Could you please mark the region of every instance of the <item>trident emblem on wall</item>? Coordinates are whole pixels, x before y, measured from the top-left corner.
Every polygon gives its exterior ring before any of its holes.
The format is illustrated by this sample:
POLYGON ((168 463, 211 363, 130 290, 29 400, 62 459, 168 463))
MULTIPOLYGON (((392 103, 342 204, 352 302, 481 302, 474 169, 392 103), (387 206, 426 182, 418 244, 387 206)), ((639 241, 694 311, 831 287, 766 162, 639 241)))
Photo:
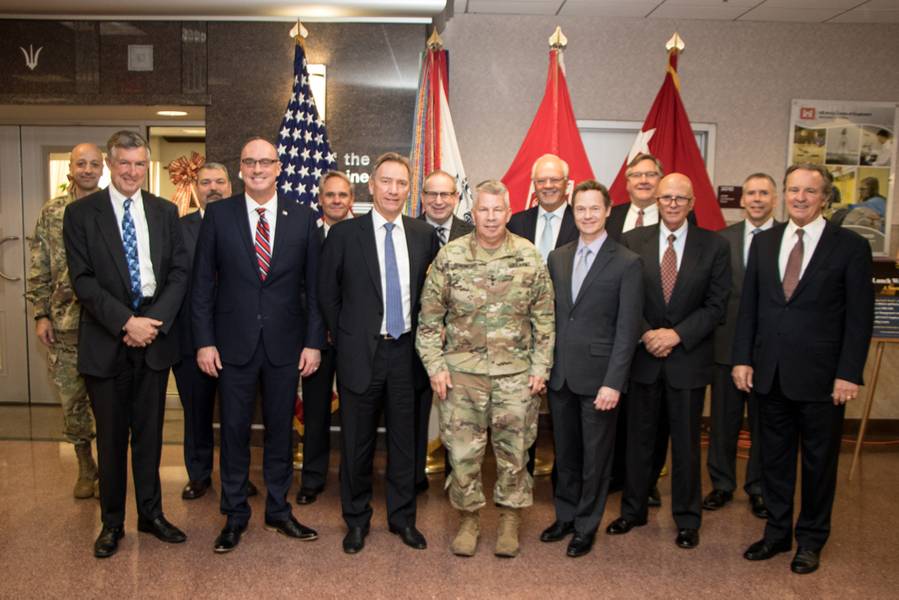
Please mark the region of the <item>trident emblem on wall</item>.
POLYGON ((22 52, 25 58, 25 63, 29 70, 31 71, 35 70, 38 65, 38 59, 42 49, 40 46, 35 52, 33 47, 30 43, 28 51, 27 51, 22 47, 19 48, 22 52))

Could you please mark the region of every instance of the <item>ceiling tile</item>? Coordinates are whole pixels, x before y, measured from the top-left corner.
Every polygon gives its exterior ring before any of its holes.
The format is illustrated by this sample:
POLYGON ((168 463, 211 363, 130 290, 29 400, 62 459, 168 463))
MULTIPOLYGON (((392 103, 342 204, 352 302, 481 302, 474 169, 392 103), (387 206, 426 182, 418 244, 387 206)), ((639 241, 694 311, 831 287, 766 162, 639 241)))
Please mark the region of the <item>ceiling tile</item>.
POLYGON ((870 23, 874 24, 881 23, 899 23, 899 9, 873 10, 866 10, 865 6, 860 8, 848 11, 835 17, 827 22, 830 23, 870 23))
POLYGON ((742 7, 746 10, 759 4, 764 0, 664 0, 663 6, 668 5, 674 6, 687 5, 697 7, 721 7, 726 4, 729 7, 742 7))
POLYGON ((899 10, 899 0, 870 0, 859 8, 866 10, 882 10, 895 9, 899 10))
POLYGON ((628 2, 624 1, 576 0, 567 0, 559 14, 567 16, 594 16, 617 17, 630 17, 643 18, 659 5, 659 0, 650 0, 646 1, 636 0, 628 2))
POLYGON ((468 13, 494 14, 518 14, 555 15, 563 0, 526 0, 522 1, 514 0, 469 0, 468 5, 468 13))
POLYGON ((771 21, 792 22, 821 23, 843 12, 843 9, 822 9, 810 8, 806 9, 796 8, 769 8, 763 5, 755 9, 751 10, 738 19, 741 21, 771 21))
POLYGON ((826 9, 845 10, 853 8, 862 4, 865 0, 767 0, 759 7, 770 8, 811 9, 826 9))
POLYGON ((734 20, 749 9, 749 7, 720 3, 713 5, 676 4, 666 2, 648 16, 651 18, 680 19, 734 20))

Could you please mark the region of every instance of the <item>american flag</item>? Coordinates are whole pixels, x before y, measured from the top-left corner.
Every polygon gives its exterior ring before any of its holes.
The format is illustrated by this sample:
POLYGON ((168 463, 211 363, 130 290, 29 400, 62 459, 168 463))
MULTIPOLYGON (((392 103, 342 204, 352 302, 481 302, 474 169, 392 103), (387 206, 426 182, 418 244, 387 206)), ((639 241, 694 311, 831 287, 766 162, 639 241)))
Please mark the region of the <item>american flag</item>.
POLYGON ((324 173, 337 167, 337 155, 331 151, 325 126, 321 120, 312 95, 304 50, 298 41, 295 50, 293 90, 279 132, 277 149, 281 167, 278 183, 279 192, 285 197, 308 205, 320 215, 320 209, 317 203, 319 189, 318 184, 324 173))

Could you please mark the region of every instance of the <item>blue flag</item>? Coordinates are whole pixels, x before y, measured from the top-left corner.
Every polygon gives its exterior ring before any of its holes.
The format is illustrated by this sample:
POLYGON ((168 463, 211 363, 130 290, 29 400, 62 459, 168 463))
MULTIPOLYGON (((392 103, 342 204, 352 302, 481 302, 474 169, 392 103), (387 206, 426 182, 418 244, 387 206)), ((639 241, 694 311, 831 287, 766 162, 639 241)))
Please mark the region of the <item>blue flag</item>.
POLYGON ((278 192, 285 197, 308 205, 320 215, 320 209, 317 202, 319 189, 318 185, 323 174, 337 167, 337 155, 331 152, 325 125, 321 120, 311 92, 307 63, 302 45, 297 42, 295 52, 293 90, 279 131, 277 150, 281 165, 281 172, 278 179, 278 192))

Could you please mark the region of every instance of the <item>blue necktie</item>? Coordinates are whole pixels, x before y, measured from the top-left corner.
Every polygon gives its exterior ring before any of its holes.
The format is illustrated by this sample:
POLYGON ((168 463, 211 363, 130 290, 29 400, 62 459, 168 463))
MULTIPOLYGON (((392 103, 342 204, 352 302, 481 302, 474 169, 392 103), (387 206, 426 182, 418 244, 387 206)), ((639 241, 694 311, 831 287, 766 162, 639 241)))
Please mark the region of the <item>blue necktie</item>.
POLYGON ((587 247, 583 247, 579 253, 579 259, 575 261, 572 279, 572 301, 576 301, 584 280, 589 270, 589 258, 592 253, 591 249, 587 247))
POLYGON ((387 334, 397 339, 405 332, 400 280, 392 234, 395 224, 391 223, 385 223, 385 252, 386 290, 386 308, 387 312, 386 321, 387 334))
POLYGON ((554 248, 553 238, 552 220, 555 214, 546 212, 543 216, 545 220, 544 227, 539 244, 539 251, 545 263, 547 260, 548 255, 554 248))
POLYGON ((135 225, 130 210, 133 200, 129 198, 124 201, 124 213, 122 221, 122 236, 131 287, 132 303, 132 308, 137 309, 142 298, 140 271, 140 266, 138 254, 138 248, 135 225))

